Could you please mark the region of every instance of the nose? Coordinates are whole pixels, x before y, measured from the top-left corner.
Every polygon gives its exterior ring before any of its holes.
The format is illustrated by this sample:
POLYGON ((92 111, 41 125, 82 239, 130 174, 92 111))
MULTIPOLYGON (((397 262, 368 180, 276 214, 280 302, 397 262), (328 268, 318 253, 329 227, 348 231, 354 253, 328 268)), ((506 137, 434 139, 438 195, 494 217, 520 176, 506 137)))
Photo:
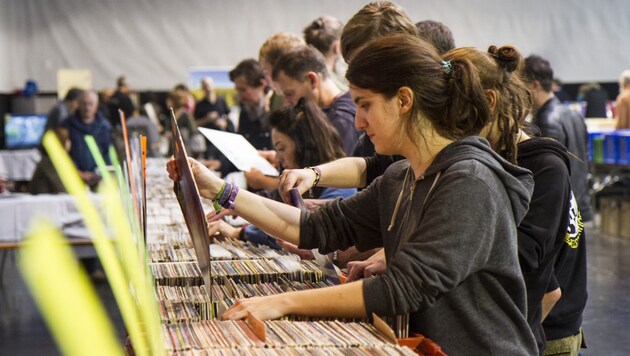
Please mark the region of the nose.
POLYGON ((360 113, 362 112, 359 110, 357 110, 355 116, 355 128, 360 131, 364 131, 366 129, 367 125, 367 120, 366 122, 364 115, 360 113))

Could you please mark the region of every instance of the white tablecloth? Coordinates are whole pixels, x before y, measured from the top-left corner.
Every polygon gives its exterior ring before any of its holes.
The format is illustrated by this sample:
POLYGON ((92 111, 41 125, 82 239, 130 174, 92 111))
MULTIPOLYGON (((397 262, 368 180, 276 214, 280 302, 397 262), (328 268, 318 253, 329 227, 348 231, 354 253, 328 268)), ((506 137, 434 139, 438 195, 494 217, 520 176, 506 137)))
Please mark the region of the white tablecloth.
POLYGON ((40 152, 36 149, 30 149, 26 150, 0 150, 0 159, 2 163, 0 167, 4 166, 4 172, 0 172, 0 175, 5 176, 8 180, 19 181, 30 181, 37 165, 41 158, 40 152))
MULTIPOLYGON (((77 209, 74 198, 68 194, 46 195, 37 195, 16 194, 9 196, 0 198, 0 242, 18 242, 22 240, 27 232, 34 217, 41 216, 48 218, 52 223, 61 228, 64 226, 70 227, 82 224, 82 218, 77 209)), ((91 201, 98 201, 98 195, 91 195, 91 201)))

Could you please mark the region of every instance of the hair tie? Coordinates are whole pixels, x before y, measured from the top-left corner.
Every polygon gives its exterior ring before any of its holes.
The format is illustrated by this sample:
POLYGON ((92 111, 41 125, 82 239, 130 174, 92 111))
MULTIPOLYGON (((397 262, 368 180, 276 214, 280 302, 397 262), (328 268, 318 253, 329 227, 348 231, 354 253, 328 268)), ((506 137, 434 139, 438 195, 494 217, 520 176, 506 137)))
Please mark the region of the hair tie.
POLYGON ((450 74, 452 71, 452 64, 450 60, 448 61, 444 61, 444 60, 440 63, 442 63, 442 66, 445 70, 446 74, 450 74))

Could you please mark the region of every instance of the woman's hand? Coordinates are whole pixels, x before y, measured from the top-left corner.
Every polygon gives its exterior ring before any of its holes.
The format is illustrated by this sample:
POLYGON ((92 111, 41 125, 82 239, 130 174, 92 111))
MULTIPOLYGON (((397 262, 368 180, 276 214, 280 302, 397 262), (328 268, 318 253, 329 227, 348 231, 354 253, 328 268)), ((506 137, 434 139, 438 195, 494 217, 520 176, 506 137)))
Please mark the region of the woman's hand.
POLYGON ((278 184, 278 179, 273 177, 266 176, 258 169, 253 168, 249 171, 244 173, 247 183, 247 187, 257 190, 275 190, 278 184))
POLYGON ((365 261, 354 261, 348 262, 347 267, 347 277, 346 282, 351 282, 357 280, 361 278, 367 278, 372 276, 384 274, 386 270, 386 260, 383 248, 381 250, 373 255, 365 261))
POLYGON ((277 163, 277 152, 274 150, 258 150, 258 154, 275 167, 277 163))
POLYGON ((221 316, 221 320, 238 320, 246 318, 248 312, 250 312, 257 318, 261 320, 277 319, 285 316, 288 312, 288 306, 289 300, 285 298, 283 294, 277 295, 262 297, 256 297, 245 299, 240 299, 221 316))
POLYGON ((222 208, 220 212, 218 212, 218 213, 213 210, 205 215, 208 222, 213 222, 223 220, 223 217, 227 216, 231 216, 236 217, 237 215, 231 210, 226 208, 222 208))
MULTIPOLYGON (((199 162, 189 157, 187 162, 190 167, 199 191, 200 195, 208 199, 214 200, 224 183, 224 182, 213 173, 209 169, 199 162)), ((170 179, 178 182, 181 178, 181 173, 177 168, 176 159, 172 157, 167 163, 166 167, 170 179)))
POLYGON ((255 168, 251 168, 249 172, 244 172, 244 175, 246 179, 248 188, 257 189, 264 189, 264 181, 265 175, 259 170, 255 168))
POLYGON ((276 243, 285 250, 292 253, 297 255, 303 260, 314 260, 315 258, 312 251, 308 249, 300 249, 297 245, 278 239, 276 239, 276 243))
POLYGON ((290 189, 297 187, 300 194, 303 194, 311 188, 316 178, 315 172, 311 169, 293 169, 289 170, 284 170, 280 176, 278 187, 279 192, 284 202, 287 203, 291 203, 290 189))
POLYGON ((212 236, 218 233, 221 236, 233 239, 238 239, 241 231, 244 228, 240 227, 238 228, 232 226, 226 222, 222 220, 217 220, 219 221, 209 222, 208 225, 209 231, 209 235, 212 236))

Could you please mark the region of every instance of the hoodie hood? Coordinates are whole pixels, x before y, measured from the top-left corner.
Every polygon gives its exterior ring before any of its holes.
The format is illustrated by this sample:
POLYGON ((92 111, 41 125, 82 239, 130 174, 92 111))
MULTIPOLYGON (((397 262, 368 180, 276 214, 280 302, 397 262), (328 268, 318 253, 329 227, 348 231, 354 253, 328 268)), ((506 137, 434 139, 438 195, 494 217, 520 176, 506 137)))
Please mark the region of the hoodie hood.
POLYGON ((525 160, 533 156, 538 156, 544 153, 551 153, 561 158, 570 172, 570 157, 566 148, 554 139, 543 137, 532 137, 532 138, 518 144, 518 160, 525 160))
POLYGON ((443 170, 457 162, 464 160, 472 159, 482 163, 493 171, 502 182, 505 187, 512 206, 515 222, 519 224, 527 212, 534 185, 532 174, 529 170, 522 168, 510 163, 493 150, 486 139, 478 136, 470 136, 454 142, 447 146, 438 154, 429 168, 425 171, 425 176, 431 175, 443 170))

